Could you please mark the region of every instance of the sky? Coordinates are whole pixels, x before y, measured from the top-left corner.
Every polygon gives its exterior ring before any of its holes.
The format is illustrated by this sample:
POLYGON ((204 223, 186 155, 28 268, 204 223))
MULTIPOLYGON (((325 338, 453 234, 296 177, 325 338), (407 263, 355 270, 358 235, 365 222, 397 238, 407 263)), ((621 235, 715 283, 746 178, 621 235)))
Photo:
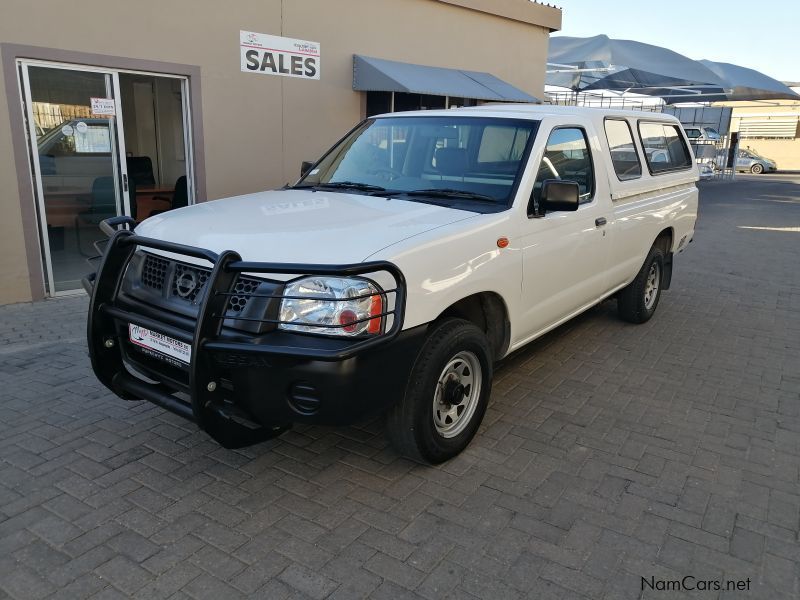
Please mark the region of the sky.
POLYGON ((608 1, 586 0, 555 0, 563 10, 562 30, 553 34, 581 37, 605 34, 613 38, 628 39, 665 47, 694 59, 705 59, 736 64, 754 69, 781 81, 800 82, 800 28, 800 2, 787 0, 755 1, 730 0, 711 2, 696 0, 616 0, 608 1))

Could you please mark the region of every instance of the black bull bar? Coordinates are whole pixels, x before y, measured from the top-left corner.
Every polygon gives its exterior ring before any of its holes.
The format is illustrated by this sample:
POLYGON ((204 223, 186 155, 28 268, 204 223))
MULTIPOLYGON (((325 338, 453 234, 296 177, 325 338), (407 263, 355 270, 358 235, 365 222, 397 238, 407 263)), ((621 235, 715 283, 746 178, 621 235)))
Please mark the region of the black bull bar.
MULTIPOLYGON (((406 289, 404 277, 398 267, 390 262, 378 261, 341 265, 274 263, 243 261, 236 251, 227 250, 218 254, 209 250, 141 236, 134 233, 135 222, 128 217, 114 217, 101 223, 101 229, 111 237, 103 251, 98 272, 84 279, 83 284, 91 296, 87 325, 87 338, 92 368, 101 383, 121 397, 130 400, 146 400, 194 422, 224 447, 235 448, 247 446, 280 435, 287 427, 286 423, 267 427, 252 421, 249 414, 228 397, 220 384, 222 369, 212 356, 225 353, 261 357, 287 357, 302 360, 337 361, 344 360, 395 338, 402 328, 406 289), (382 313, 354 323, 380 317, 384 323, 392 316, 392 324, 376 337, 344 340, 328 340, 322 344, 287 343, 284 335, 280 344, 260 343, 242 336, 223 335, 223 330, 228 304, 234 293, 237 278, 241 273, 354 276, 387 271, 395 280, 395 288, 382 291, 384 309, 382 313), (158 310, 143 306, 141 311, 117 301, 127 267, 136 249, 141 247, 154 249, 204 260, 213 265, 203 293, 193 330, 159 318, 158 310), (188 403, 175 394, 182 391, 163 384, 146 381, 130 372, 123 359, 123 346, 117 323, 128 323, 157 331, 192 346, 188 370, 188 403), (385 297, 394 293, 394 306, 389 310, 385 297)), ((312 336, 296 334, 290 337, 300 342, 312 336)), ((279 324, 283 321, 265 319, 243 319, 279 324)))

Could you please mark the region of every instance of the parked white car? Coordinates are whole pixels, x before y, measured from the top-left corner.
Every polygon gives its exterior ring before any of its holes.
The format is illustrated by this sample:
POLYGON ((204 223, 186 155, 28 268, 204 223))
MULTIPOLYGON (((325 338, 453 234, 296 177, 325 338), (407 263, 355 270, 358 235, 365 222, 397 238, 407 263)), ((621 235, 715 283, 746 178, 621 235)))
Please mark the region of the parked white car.
POLYGON ((295 422, 345 424, 371 413, 386 412, 388 436, 402 454, 433 463, 447 460, 465 448, 478 429, 489 402, 494 363, 606 298, 615 297, 622 319, 639 324, 651 318, 670 283, 674 256, 692 241, 697 213, 697 167, 678 120, 668 115, 554 106, 501 105, 451 110, 379 115, 361 122, 290 187, 192 206, 154 216, 137 226, 128 218, 110 219, 103 227, 112 236, 96 275, 85 280, 91 296, 88 339, 93 368, 99 379, 122 398, 147 400, 190 419, 226 447, 245 446, 278 434, 295 422))
POLYGON ((710 179, 714 178, 715 174, 715 170, 710 164, 706 163, 698 163, 699 173, 699 177, 701 181, 710 179))
POLYGON ((690 141, 701 140, 710 140, 717 141, 721 140, 721 135, 715 128, 707 126, 688 124, 682 124, 687 137, 690 141))

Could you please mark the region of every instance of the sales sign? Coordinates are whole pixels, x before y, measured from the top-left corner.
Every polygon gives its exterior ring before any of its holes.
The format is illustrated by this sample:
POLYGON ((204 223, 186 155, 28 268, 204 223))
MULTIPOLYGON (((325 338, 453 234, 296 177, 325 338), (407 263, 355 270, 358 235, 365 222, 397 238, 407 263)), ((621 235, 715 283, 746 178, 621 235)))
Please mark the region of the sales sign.
POLYGON ((241 71, 318 80, 320 76, 320 43, 244 31, 240 31, 240 47, 241 71))

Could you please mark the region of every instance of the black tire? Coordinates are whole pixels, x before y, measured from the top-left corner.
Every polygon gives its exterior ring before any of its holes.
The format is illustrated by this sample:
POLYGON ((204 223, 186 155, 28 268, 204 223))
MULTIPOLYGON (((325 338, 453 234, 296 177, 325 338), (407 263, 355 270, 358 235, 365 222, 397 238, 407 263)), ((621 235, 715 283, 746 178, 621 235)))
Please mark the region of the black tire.
POLYGON ((637 324, 644 323, 652 317, 657 307, 661 293, 664 269, 664 251, 659 247, 653 245, 642 267, 634 280, 618 294, 618 313, 623 320, 637 324), (655 289, 652 288, 652 282, 653 272, 655 279, 655 289))
POLYGON ((412 369, 404 398, 389 410, 387 417, 387 434, 392 444, 399 453, 414 460, 435 464, 443 462, 457 455, 467 446, 476 433, 485 413, 491 391, 492 375, 492 356, 488 341, 484 333, 472 323, 464 320, 449 318, 433 325, 412 369), (464 386, 459 378, 456 372, 447 373, 445 385, 440 385, 440 379, 451 365, 456 369, 471 373, 474 381, 479 381, 480 387, 475 391, 476 384, 464 386), (463 405, 464 410, 447 424, 447 415, 463 405), (437 402, 437 397, 442 400, 449 398, 452 402, 437 402), (459 357, 463 357, 462 366, 458 366, 459 357), (470 371, 469 362, 477 367, 470 371), (474 396, 470 398, 468 392, 474 392, 474 396))
POLYGON ((756 163, 751 166, 750 170, 752 174, 762 174, 764 170, 764 166, 759 163, 756 163))

